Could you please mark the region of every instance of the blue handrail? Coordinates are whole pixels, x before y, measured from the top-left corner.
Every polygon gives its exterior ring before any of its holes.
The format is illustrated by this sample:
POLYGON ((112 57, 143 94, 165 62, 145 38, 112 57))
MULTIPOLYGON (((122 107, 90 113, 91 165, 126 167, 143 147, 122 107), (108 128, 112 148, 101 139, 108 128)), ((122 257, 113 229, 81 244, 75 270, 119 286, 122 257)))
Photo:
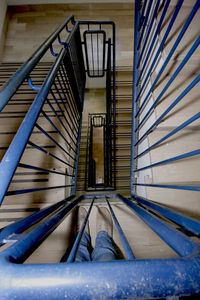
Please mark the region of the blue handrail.
POLYGON ((40 90, 36 98, 31 106, 20 127, 9 147, 0 164, 0 176, 1 180, 0 185, 0 203, 2 203, 3 199, 12 179, 12 178, 20 160, 25 148, 32 131, 40 113, 55 77, 56 73, 65 54, 65 49, 63 48, 60 52, 60 54, 55 62, 53 67, 40 90))
MULTIPOLYGON (((50 71, 25 117, 12 141, 0 163, 0 205, 5 196, 15 195, 48 190, 66 188, 64 187, 72 188, 76 185, 78 163, 78 159, 80 144, 80 128, 82 105, 81 101, 84 95, 85 75, 84 66, 81 61, 82 57, 77 57, 76 64, 79 66, 74 69, 70 59, 71 52, 80 51, 81 41, 80 35, 77 35, 79 28, 78 22, 76 22, 65 43, 65 47, 62 48, 50 71), (70 177, 70 183, 66 184, 44 187, 15 190, 8 190, 17 167, 32 169, 43 171, 70 177), (26 148, 27 144, 53 158, 69 167, 65 173, 43 168, 20 162, 20 160, 26 148), (47 151, 42 147, 29 140, 34 127, 35 127, 67 155, 65 161, 56 155, 47 151), (58 136, 62 138, 67 147, 56 140, 41 126, 36 122, 41 114, 45 119, 53 128, 58 136), (80 84, 83 88, 77 93, 79 82, 73 82, 74 86, 74 91, 70 86, 70 84, 67 80, 68 76, 68 72, 75 77, 76 73, 81 74, 81 80, 80 84), (49 105, 53 114, 59 122, 61 129, 59 127, 43 108, 44 104, 49 105), (53 98, 59 110, 57 112, 48 94, 53 95, 53 98), (73 50, 69 50, 72 39, 75 46, 73 50), (65 90, 69 90, 71 95, 65 94, 65 90), (71 69, 68 65, 71 64, 71 69), (56 86, 56 92, 54 89, 56 86)), ((63 28, 64 24, 61 25, 54 36, 63 28)), ((73 19, 73 17, 69 17, 67 20, 73 19)), ((72 192, 75 193, 74 188, 72 192)))
MULTIPOLYGON (((140 16, 140 7, 141 1, 137 0, 136 3, 135 30, 134 61, 134 67, 133 71, 134 77, 133 81, 132 138, 131 163, 131 196, 137 197, 136 188, 138 186, 155 188, 168 188, 182 190, 199 191, 200 187, 195 185, 171 183, 147 183, 139 181, 136 177, 136 173, 149 169, 171 163, 188 158, 193 157, 200 154, 200 149, 192 149, 192 151, 185 152, 160 161, 139 167, 137 162, 145 154, 149 153, 158 146, 162 146, 162 142, 166 140, 182 130, 195 121, 200 117, 199 112, 180 124, 167 134, 145 149, 139 150, 143 141, 150 135, 152 131, 156 131, 157 126, 164 121, 166 116, 187 96, 200 81, 200 74, 194 74, 195 76, 187 86, 173 99, 168 107, 157 116, 156 120, 150 120, 151 115, 160 103, 164 101, 167 93, 170 87, 185 69, 187 65, 190 61, 198 48, 200 43, 200 35, 195 36, 194 41, 174 72, 169 78, 153 100, 153 102, 150 102, 152 93, 160 86, 160 82, 163 80, 162 76, 167 66, 171 61, 178 47, 181 43, 198 11, 200 6, 200 0, 196 1, 184 23, 177 33, 177 36, 163 62, 158 60, 161 55, 170 32, 172 30, 177 16, 181 10, 183 0, 179 0, 170 19, 166 21, 166 32, 164 28, 164 37, 159 39, 159 31, 161 27, 169 5, 167 0, 164 7, 161 11, 160 20, 158 16, 158 25, 155 21, 155 27, 151 26, 146 30, 146 36, 143 37, 145 28, 140 26, 142 16, 140 16), (156 64, 159 62, 159 71, 154 71, 156 64), (152 41, 148 43, 150 34, 153 36, 152 41), (157 39, 157 47, 154 51, 154 44, 157 39), (156 79, 150 75, 153 71, 156 79), (153 78, 151 83, 149 78, 153 78)), ((149 1, 144 23, 143 27, 148 18, 149 23, 153 25, 152 19, 156 17, 156 11, 159 9, 157 1, 154 5, 152 17, 148 15, 148 9, 150 10, 150 1, 149 1)))
MULTIPOLYGON (((78 198, 64 200, 59 203, 34 214, 19 222, 4 229, 0 233, 0 241, 11 241, 16 240, 14 244, 0 253, 0 263, 1 267, 0 272, 1 296, 4 299, 28 299, 30 296, 35 299, 61 299, 65 297, 72 299, 84 297, 88 299, 99 298, 110 298, 114 299, 135 298, 159 298, 184 295, 191 295, 200 292, 200 249, 199 244, 140 206, 123 196, 118 194, 99 195, 85 195, 78 198), (71 210, 83 200, 103 199, 104 198, 108 201, 111 199, 119 199, 132 211, 157 233, 166 243, 178 253, 179 257, 167 259, 135 259, 115 261, 74 263, 46 264, 21 264, 60 223, 71 210), (38 221, 50 214, 52 215, 46 220, 45 220, 33 229, 27 234, 19 236, 20 234, 38 221), (11 235, 12 230, 15 235, 11 235), (100 284, 101 288, 97 289, 100 284), (54 208, 54 214, 52 214, 54 208)), ((155 206, 152 208, 167 218, 172 219, 169 210, 163 212, 159 207, 155 206)), ((177 215, 174 222, 180 224, 186 217, 181 216, 181 222, 177 215)), ((142 201, 142 199, 136 199, 143 204, 151 206, 153 204, 142 201)), ((90 212, 89 210, 83 225, 83 230, 88 218, 90 212)), ((77 245, 80 240, 77 237, 77 245)))
POLYGON ((10 99, 15 93, 20 86, 27 77, 37 64, 47 51, 52 45, 54 41, 58 38, 60 33, 66 26, 71 20, 72 24, 76 23, 75 22, 74 17, 71 13, 66 19, 39 47, 23 65, 23 66, 18 69, 16 73, 12 76, 10 80, 4 84, 1 88, 0 99, 0 112, 3 109, 10 99))

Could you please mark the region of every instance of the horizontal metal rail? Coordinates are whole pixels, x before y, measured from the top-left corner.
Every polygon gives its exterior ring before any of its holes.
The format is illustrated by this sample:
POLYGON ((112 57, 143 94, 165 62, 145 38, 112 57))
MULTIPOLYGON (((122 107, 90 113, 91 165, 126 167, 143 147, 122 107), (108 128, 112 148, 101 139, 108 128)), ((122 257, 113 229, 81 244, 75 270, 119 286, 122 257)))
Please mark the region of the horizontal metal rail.
POLYGON ((192 295, 200 292, 200 249, 199 244, 184 234, 177 230, 149 211, 150 209, 171 220, 186 229, 195 221, 179 214, 175 215, 162 207, 146 200, 137 198, 138 203, 141 203, 144 207, 148 207, 148 210, 119 194, 115 194, 97 195, 84 195, 75 199, 69 198, 42 210, 28 217, 2 229, 0 233, 0 239, 1 243, 7 243, 12 242, 13 244, 0 253, 0 262, 1 266, 0 275, 1 297, 4 299, 11 299, 15 296, 18 299, 27 299, 31 296, 35 299, 59 299, 65 297, 69 299, 79 298, 83 296, 89 299, 102 297, 115 299, 134 298, 156 298, 186 295, 192 295), (119 199, 126 205, 158 235, 172 248, 177 252, 180 257, 167 259, 134 259, 134 256, 128 260, 97 262, 72 263, 93 204, 94 199, 106 199, 112 211, 110 199, 119 199), (75 242, 71 256, 68 256, 68 263, 50 264, 22 264, 24 261, 57 227, 73 208, 78 205, 81 201, 86 199, 91 201, 91 205, 84 222, 75 242), (27 234, 23 235, 23 231, 40 221, 42 221, 27 234), (102 286, 98 289, 99 284, 102 286))

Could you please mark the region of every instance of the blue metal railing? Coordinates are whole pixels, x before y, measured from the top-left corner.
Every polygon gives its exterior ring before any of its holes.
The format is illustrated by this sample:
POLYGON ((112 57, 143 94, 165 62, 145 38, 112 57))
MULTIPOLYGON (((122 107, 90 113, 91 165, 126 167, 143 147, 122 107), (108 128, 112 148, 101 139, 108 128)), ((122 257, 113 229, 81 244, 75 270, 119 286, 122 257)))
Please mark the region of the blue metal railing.
MULTIPOLYGON (((72 197, 57 203, 0 230, 0 244, 13 243, 13 245, 1 252, 0 257, 1 268, 0 272, 1 284, 1 295, 2 299, 11 299, 15 296, 18 299, 25 299, 30 296, 35 299, 61 299, 65 297, 72 299, 84 297, 88 299, 95 298, 110 298, 114 299, 123 298, 161 298, 171 296, 190 295, 200 292, 200 272, 199 268, 200 264, 200 251, 199 244, 139 205, 121 195, 115 194, 110 194, 106 195, 85 195, 74 199, 72 197), (128 260, 115 261, 109 262, 96 262, 73 263, 81 238, 93 204, 95 199, 106 199, 124 247, 128 260), (161 259, 147 259, 139 260, 135 259, 117 219, 109 203, 112 198, 121 200, 126 205, 135 213, 172 248, 176 251, 181 258, 161 259), (51 264, 23 265, 22 263, 49 235, 62 221, 65 216, 79 203, 84 199, 93 200, 89 210, 66 263, 56 264, 51 264), (46 221, 40 223, 27 234, 21 234, 26 230, 43 219, 47 217, 46 221), (98 289, 99 284, 102 286, 98 289)), ((191 230, 191 225, 195 221, 191 221, 186 218, 175 213, 174 215, 176 224, 184 225, 187 230, 191 230)), ((172 220, 169 210, 163 208, 159 211, 159 207, 153 207, 153 210, 172 220)), ((196 232, 200 233, 200 223, 196 221, 196 232)), ((152 209, 148 203, 138 199, 144 206, 152 209)))
MULTIPOLYGON (((150 34, 156 40, 164 21, 169 5, 169 1, 145 1, 135 0, 135 30, 133 84, 132 146, 131 159, 131 196, 135 199, 130 199, 118 194, 91 194, 75 197, 76 181, 73 181, 73 188, 71 196, 55 204, 21 220, 5 227, 0 230, 0 245, 12 244, 0 253, 0 282, 2 299, 79 299, 83 298, 88 299, 128 299, 177 298, 181 296, 190 296, 200 293, 200 249, 199 242, 189 236, 200 236, 200 222, 194 219, 165 206, 148 200, 138 195, 136 187, 140 185, 145 186, 191 190, 199 190, 198 186, 163 184, 159 183, 151 184, 137 182, 135 174, 142 170, 152 168, 199 154, 198 149, 168 159, 138 167, 138 159, 199 118, 199 112, 192 116, 148 147, 139 151, 138 144, 159 124, 172 108, 176 106, 199 81, 199 75, 188 85, 152 124, 141 133, 140 132, 148 117, 140 125, 142 119, 140 116, 148 103, 148 99, 146 95, 151 94, 158 82, 158 76, 150 87, 145 83, 154 68, 183 2, 179 0, 172 15, 163 38, 156 51, 148 40, 150 34), (104 200, 107 204, 118 232, 126 255, 126 259, 114 261, 74 263, 75 256, 91 211, 96 200, 104 200), (82 200, 92 201, 89 210, 67 260, 63 263, 57 264, 22 264, 32 253, 58 226, 64 219, 82 200), (129 244, 117 218, 112 208, 112 199, 122 202, 150 228, 170 247, 177 253, 178 257, 161 259, 137 259, 129 244), (146 30, 147 24, 154 24, 153 20, 157 22, 158 11, 161 15, 157 27, 151 26, 146 30)), ((48 172, 52 171, 58 173, 58 171, 45 169, 40 166, 34 166, 23 164, 20 160, 27 142, 33 147, 50 155, 46 150, 28 139, 35 125, 48 138, 69 155, 73 156, 73 166, 67 166, 74 170, 73 175, 76 179, 77 172, 81 125, 81 97, 84 91, 83 61, 80 51, 79 28, 77 22, 70 34, 73 41, 70 39, 61 50, 51 70, 10 146, 3 162, 1 178, 8 177, 3 185, 2 200, 17 166, 48 172), (67 129, 67 141, 71 143, 66 149, 43 128, 36 122, 40 112, 57 133, 61 139, 66 140, 64 133, 67 129), (42 107, 45 101, 51 108, 55 118, 59 121, 59 129, 42 107), (74 60, 69 60, 73 55, 80 58, 75 67, 74 60), (10 164, 11 168, 7 170, 8 176, 4 173, 6 164, 10 164), (52 99, 60 110, 51 105, 52 99), (27 122, 31 125, 25 129, 27 122), (78 42, 75 37, 74 31, 78 37, 78 42), (46 99, 50 92, 51 98, 46 99), (77 141, 76 148, 72 145, 77 141), (76 45, 76 40, 79 46, 77 50, 76 45), (70 56, 68 51, 73 51, 70 56), (21 147, 16 150, 16 145, 21 147), (79 86, 74 86, 79 82, 79 86)), ((192 20, 200 5, 200 1, 197 1, 180 33, 160 69, 157 76, 161 75, 192 20)), ((198 46, 198 37, 193 45, 162 91, 159 99, 154 102, 156 106, 168 88, 186 62, 198 46)), ((62 159, 52 154, 55 159, 62 159)))
MULTIPOLYGON (((72 194, 75 193, 78 163, 78 156, 80 144, 81 119, 85 81, 85 75, 83 57, 81 54, 81 40, 78 23, 77 21, 67 38, 64 46, 61 50, 54 63, 51 70, 39 91, 29 110, 19 128, 9 147, 1 161, 0 168, 0 202, 1 204, 5 196, 15 195, 56 189, 70 188, 72 194), (47 172, 47 174, 56 174, 70 179, 68 184, 57 185, 34 188, 30 188, 13 190, 8 190, 9 186, 12 185, 12 179, 18 167, 28 169, 47 172), (65 167, 65 171, 58 171, 54 169, 44 167, 30 164, 23 160, 23 155, 29 149, 27 145, 34 149, 36 149, 60 164, 60 166, 65 167), (53 151, 49 152, 32 139, 32 133, 35 128, 53 144, 56 149, 59 149, 64 158, 53 151), (56 139, 44 127, 49 127, 53 129, 56 135, 56 139), (40 117, 45 120, 40 125, 40 117), (50 108, 51 116, 47 110, 47 107, 50 108)), ((11 96, 10 85, 13 81, 15 91, 18 84, 18 74, 23 73, 23 79, 27 76, 26 63, 12 78, 1 94, 3 102, 8 101, 7 95, 11 96)), ((52 42, 63 28, 70 20, 74 20, 71 15, 63 25, 57 30, 55 34, 51 35, 46 44, 42 46, 43 52, 49 48, 52 42)), ((40 55, 40 50, 35 54, 38 63, 40 55)), ((33 68, 36 62, 32 62, 31 68, 33 68)))
POLYGON ((62 31, 66 28, 67 29, 70 22, 74 25, 74 16, 70 15, 41 45, 33 54, 23 65, 12 77, 1 89, 0 100, 0 112, 3 109, 10 99, 12 97, 23 82, 30 74, 31 72, 45 54, 49 49, 53 52, 52 47, 53 42, 57 39, 62 46, 63 42, 61 42, 60 35, 62 31))
MULTIPOLYGON (((200 1, 196 1, 178 35, 171 47, 168 54, 161 64, 158 73, 155 72, 155 68, 158 63, 170 33, 173 29, 174 24, 178 15, 181 14, 181 7, 184 1, 180 0, 177 4, 171 17, 168 21, 166 30, 163 37, 158 44, 156 51, 154 49, 157 38, 158 41, 158 35, 169 6, 169 1, 166 1, 159 20, 154 28, 153 21, 155 22, 156 16, 155 12, 158 8, 157 5, 159 1, 155 3, 153 14, 148 16, 148 12, 145 17, 140 14, 139 6, 141 5, 141 1, 137 1, 137 12, 135 20, 135 35, 134 58, 133 100, 132 138, 131 194, 134 198, 137 194, 137 187, 141 186, 146 187, 150 187, 169 188, 182 190, 199 191, 200 187, 196 186, 172 184, 156 183, 149 183, 139 182, 136 177, 136 173, 145 170, 175 162, 186 158, 190 158, 200 154, 200 149, 196 149, 182 154, 147 165, 137 168, 138 161, 144 154, 151 153, 152 150, 160 146, 165 141, 195 121, 199 119, 199 113, 195 114, 175 128, 170 132, 142 151, 138 150, 141 144, 152 132, 156 132, 157 126, 164 121, 169 112, 176 107, 184 97, 186 97, 199 82, 200 78, 200 74, 197 74, 195 78, 187 85, 164 111, 158 116, 156 120, 147 125, 146 124, 151 115, 163 99, 170 87, 177 78, 181 71, 184 71, 195 52, 199 48, 200 40, 200 36, 197 35, 192 45, 174 72, 161 90, 152 103, 150 100, 152 95, 159 86, 159 80, 162 81, 162 77, 167 66, 171 62, 178 47, 183 41, 184 36, 196 15, 199 9, 200 1), (151 26, 149 26, 143 43, 141 43, 145 29, 143 25, 141 30, 141 21, 144 17, 144 23, 148 21, 151 26), (153 72, 155 77, 149 87, 147 84, 153 72), (148 41, 150 34, 153 38, 149 44, 148 41)), ((150 10, 150 6, 153 6, 153 2, 149 1, 147 12, 150 10)))

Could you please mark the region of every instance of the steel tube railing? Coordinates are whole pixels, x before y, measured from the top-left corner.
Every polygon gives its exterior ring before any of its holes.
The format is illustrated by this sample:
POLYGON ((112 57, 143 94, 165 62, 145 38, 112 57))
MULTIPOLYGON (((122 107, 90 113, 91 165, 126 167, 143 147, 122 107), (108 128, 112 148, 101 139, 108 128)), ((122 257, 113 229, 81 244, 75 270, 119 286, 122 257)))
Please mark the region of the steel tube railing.
MULTIPOLYGON (((154 21, 155 23, 156 15, 157 15, 160 4, 160 0, 157 0, 156 4, 154 8, 153 14, 149 25, 148 24, 148 28, 147 30, 145 39, 143 44, 142 47, 141 53, 138 61, 137 68, 139 67, 140 63, 140 59, 141 59, 144 52, 146 48, 150 35, 151 32, 153 27, 154 21)), ((142 33, 140 36, 140 40, 142 40, 142 33)), ((138 49, 140 48, 139 46, 138 49)), ((140 44, 140 41, 139 42, 140 44)))
MULTIPOLYGON (((172 28, 178 14, 180 10, 183 3, 183 0, 179 0, 179 1, 174 12, 169 24, 163 38, 157 51, 152 62, 150 67, 149 68, 146 76, 144 80, 143 78, 143 83, 139 92, 137 96, 137 100, 139 98, 144 88, 151 73, 160 54, 162 49, 172 28)), ((147 61, 145 61, 145 64, 144 64, 140 73, 137 80, 137 86, 138 86, 142 75, 146 66, 147 61)), ((151 54, 149 53, 148 53, 149 55, 151 54)))
POLYGON ((147 224, 165 241, 179 253, 183 257, 179 258, 163 259, 151 259, 104 262, 96 262, 72 263, 24 265, 21 264, 32 252, 60 223, 67 213, 83 199, 103 199, 106 195, 94 195, 82 196, 65 206, 67 199, 46 209, 26 218, 26 222, 23 220, 18 222, 18 225, 11 225, 5 229, 0 234, 0 238, 4 235, 4 240, 12 239, 10 235, 12 226, 14 232, 20 233, 30 226, 29 220, 35 221, 36 217, 41 218, 47 216, 53 208, 63 207, 61 209, 26 235, 21 237, 13 236, 13 239, 19 239, 11 246, 0 253, 0 259, 1 265, 6 272, 6 276, 0 270, 1 288, 1 296, 6 299, 12 299, 14 295, 19 299, 29 298, 31 294, 34 299, 59 299, 67 296, 68 299, 80 298, 80 294, 88 299, 103 297, 116 299, 117 298, 158 298, 171 296, 190 295, 200 292, 200 285, 199 287, 200 275, 199 269, 200 263, 200 252, 199 245, 195 242, 131 201, 120 195, 111 194, 106 196, 108 199, 115 198, 119 198, 125 203, 147 224), (101 288, 97 289, 98 284, 101 284, 101 288))
MULTIPOLYGON (((42 191, 65 188, 73 188, 76 181, 77 173, 74 174, 75 168, 78 168, 78 158, 77 153, 79 153, 78 147, 80 147, 80 124, 82 108, 82 100, 84 92, 85 77, 82 70, 78 67, 74 70, 70 57, 71 50, 67 48, 70 44, 72 39, 74 40, 74 46, 78 48, 81 45, 80 36, 78 37, 77 33, 79 34, 77 22, 67 39, 66 47, 61 50, 49 74, 45 80, 16 134, 2 160, 0 166, 0 176, 2 179, 0 184, 1 188, 0 198, 2 203, 4 196, 7 196, 42 191), (16 169, 19 165, 26 168, 45 171, 48 174, 52 173, 60 175, 64 175, 70 177, 70 183, 66 184, 58 184, 54 186, 19 189, 18 190, 12 189, 8 190, 16 169), (31 145, 31 148, 36 149, 62 163, 64 163, 72 170, 65 172, 55 171, 38 166, 34 166, 20 161, 25 150, 27 144, 31 145), (67 155, 64 160, 53 154, 48 152, 42 147, 29 140, 31 134, 33 129, 35 125, 39 130, 42 133, 67 155), (44 129, 37 123, 40 116, 44 117, 51 127, 52 126, 58 136, 66 143, 67 147, 64 146, 54 138, 44 129), (71 86, 69 76, 77 77, 76 76, 75 72, 82 72, 81 83, 82 89, 77 92, 78 82, 73 83, 73 89, 71 86), (70 92, 69 96, 66 96, 61 82, 64 78, 70 92), (59 82, 64 97, 63 99, 55 82, 59 82), (48 97, 49 93, 54 96, 54 104, 48 97), (63 75, 59 78, 57 74, 62 67, 63 75), (66 103, 71 107, 70 112, 67 110, 66 103), (47 112, 45 104, 47 104, 51 110, 47 112), (52 86, 56 86, 56 91, 52 92, 52 86), (61 101, 61 105, 58 101, 57 94, 59 95, 61 101), (54 106, 56 104, 59 110, 57 111, 54 106), (71 115, 73 110, 76 118, 71 115), (70 66, 66 68, 66 64, 69 64, 70 66), (54 123, 56 119, 58 124, 54 123), (79 109, 77 105, 80 105, 79 109), (51 111, 53 115, 50 114, 51 111)), ((81 61, 80 56, 76 62, 81 61)))
MULTIPOLYGON (((45 133, 43 134, 49 138, 49 139, 55 143, 55 145, 57 145, 64 153, 68 155, 68 153, 60 144, 56 142, 56 140, 49 135, 43 128, 36 123, 35 126, 43 133, 45 133)), ((69 167, 74 168, 73 165, 70 164, 66 162, 66 163, 69 167)), ((72 158, 74 157, 69 156, 72 158)))
POLYGON ((45 81, 32 105, 24 120, 15 136, 8 149, 1 162, 0 167, 0 175, 1 179, 0 188, 0 203, 2 203, 5 194, 7 190, 20 159, 23 153, 25 148, 34 126, 39 116, 41 110, 50 88, 56 75, 56 72, 59 67, 60 61, 64 56, 65 52, 62 48, 61 54, 56 61, 52 70, 45 81), (16 146, 20 144, 20 147, 16 146))
POLYGON ((78 198, 62 208, 52 216, 49 218, 47 222, 44 222, 39 225, 34 229, 27 235, 26 235, 15 244, 11 246, 7 249, 7 254, 13 262, 17 263, 25 261, 28 256, 50 235, 58 226, 62 221, 65 216, 82 200, 82 197, 78 198))
POLYGON ((138 172, 146 169, 151 168, 165 164, 173 162, 186 158, 195 156, 200 154, 200 149, 198 149, 187 153, 185 153, 181 155, 176 156, 162 161, 152 164, 149 165, 141 168, 136 168, 138 169, 133 170, 133 172, 138 172))
MULTIPOLYGON (((198 0, 197 1, 184 25, 175 42, 170 51, 161 68, 159 72, 151 86, 140 107, 135 116, 136 117, 138 116, 139 112, 142 108, 148 99, 156 84, 161 76, 163 72, 173 55, 175 51, 182 39, 189 26, 198 10, 198 9, 200 5, 200 1, 198 0)), ((141 87, 140 93, 139 93, 136 102, 139 99, 142 88, 141 87)), ((144 87, 144 82, 143 85, 144 87)))
POLYGON ((170 226, 166 223, 139 206, 134 203, 123 196, 119 194, 119 198, 131 209, 156 233, 175 251, 181 256, 185 256, 192 255, 194 251, 195 253, 197 246, 198 248, 198 243, 194 242, 186 236, 170 226))
POLYGON ((190 118, 186 121, 184 122, 173 130, 168 134, 163 137, 151 146, 142 152, 138 154, 138 155, 133 158, 136 159, 140 157, 146 153, 159 145, 170 137, 172 136, 187 126, 200 118, 200 112, 194 115, 194 116, 190 118))
MULTIPOLYGON (((179 73, 183 68, 195 51, 199 45, 200 43, 200 35, 196 40, 191 48, 188 52, 174 73, 170 78, 163 89, 158 96, 151 107, 150 107, 145 115, 139 123, 138 126, 135 130, 137 131, 141 126, 155 107, 158 103, 166 91, 173 82, 179 73)), ((145 102, 144 101, 146 100, 144 100, 141 105, 136 115, 137 116, 141 110, 145 102)))
POLYGON ((144 33, 144 32, 146 28, 147 23, 149 15, 150 15, 150 12, 153 5, 153 1, 149 1, 147 9, 146 14, 143 25, 142 31, 139 38, 137 45, 137 50, 139 50, 141 43, 144 33))
POLYGON ((135 259, 135 258, 132 251, 126 238, 118 221, 110 204, 106 198, 106 200, 107 204, 109 208, 113 219, 118 232, 123 246, 124 250, 126 254, 126 256, 128 260, 132 260, 135 259))
POLYGON ((48 169, 38 167, 26 164, 19 163, 18 166, 22 168, 32 169, 46 172, 47 173, 52 173, 66 176, 70 176, 66 173, 63 173, 61 172, 48 169))
POLYGON ((40 211, 33 214, 19 221, 0 229, 0 245, 4 244, 4 242, 3 241, 13 234, 17 234, 21 233, 27 229, 43 219, 56 210, 64 205, 69 201, 70 201, 74 198, 74 194, 66 199, 58 202, 55 204, 51 205, 51 206, 40 210, 40 211))
POLYGON ((70 21, 74 24, 74 16, 70 15, 43 43, 33 54, 25 63, 13 76, 9 81, 3 88, 0 94, 0 111, 3 109, 10 99, 12 97, 19 87, 30 73, 40 60, 46 52, 49 49, 60 33, 66 26, 70 21))
POLYGON ((67 263, 72 263, 74 260, 79 247, 79 245, 81 241, 82 235, 83 237, 84 230, 88 220, 93 204, 95 199, 94 198, 90 205, 89 209, 84 220, 79 232, 78 231, 77 236, 67 260, 67 263))
POLYGON ((196 76, 196 77, 185 89, 172 103, 161 115, 161 116, 157 118, 157 119, 148 129, 137 141, 135 144, 135 146, 139 144, 144 138, 144 137, 148 135, 155 126, 160 123, 163 118, 181 101, 199 82, 200 80, 200 74, 196 76))
MULTIPOLYGON (((58 55, 54 53, 52 45, 48 46, 57 58, 50 73, 45 81, 5 155, 0 166, 0 172, 2 188, 0 192, 2 202, 4 196, 61 188, 70 187, 72 196, 4 228, 0 230, 0 244, 13 243, 0 253, 0 275, 1 295, 2 299, 44 299, 108 298, 113 299, 158 298, 188 296, 200 293, 200 250, 199 243, 193 239, 189 238, 189 233, 200 237, 200 222, 166 207, 138 196, 135 187, 140 186, 195 191, 200 191, 200 186, 158 183, 147 184, 139 181, 135 176, 138 172, 198 155, 200 150, 185 150, 185 153, 155 162, 143 164, 138 168, 138 159, 200 118, 200 112, 193 115, 152 144, 138 153, 138 146, 143 140, 164 118, 198 83, 200 79, 199 74, 190 83, 147 129, 141 134, 140 129, 142 123, 146 120, 199 45, 199 37, 195 42, 178 67, 148 110, 145 119, 139 120, 139 116, 150 95, 175 51, 199 7, 200 1, 197 1, 190 15, 178 36, 160 70, 142 103, 139 100, 145 88, 146 82, 155 65, 181 7, 183 1, 179 1, 159 47, 150 66, 146 66, 153 54, 153 45, 162 26, 169 6, 168 0, 160 7, 160 1, 145 1, 142 8, 140 0, 135 0, 135 30, 134 53, 133 86, 131 161, 131 192, 132 200, 118 194, 89 194, 73 199, 76 191, 80 145, 83 99, 85 80, 85 69, 75 69, 84 62, 79 57, 80 52, 73 47, 75 35, 79 32, 79 24, 88 25, 89 31, 93 25, 109 24, 113 26, 113 39, 111 43, 113 54, 113 116, 109 116, 113 122, 114 127, 113 136, 115 149, 115 111, 115 29, 112 22, 86 21, 77 22, 70 34, 65 46, 58 55), (95 199, 106 200, 126 253, 127 259, 118 261, 73 263, 95 199), (55 264, 22 264, 32 253, 61 223, 64 219, 83 199, 91 202, 89 210, 74 243, 70 254, 65 263, 55 264), (165 242, 172 249, 180 256, 168 259, 139 259, 135 258, 111 205, 110 198, 123 203, 165 242), (70 184, 62 184, 46 187, 28 188, 21 190, 7 190, 17 167, 25 168, 42 172, 72 177, 70 184), (66 172, 47 167, 31 165, 20 160, 27 144, 43 153, 68 166, 66 172), (61 150, 67 157, 66 161, 45 150, 43 146, 29 140, 34 126, 61 150), (159 9, 163 9, 160 19, 152 34, 154 42, 149 42, 149 37, 159 9), (53 131, 42 127, 37 122, 40 112, 43 116, 43 120, 52 127, 53 131), (70 153, 50 133, 56 134, 68 146, 70 153), (140 87, 141 74, 146 68, 149 75, 142 78, 142 86, 140 87), (180 227, 178 231, 170 223, 163 220, 169 220, 180 227), (43 108, 44 102, 51 110, 47 111, 43 108), (71 60, 67 61, 72 56, 76 59, 77 65, 71 60), (145 30, 148 22, 152 28, 145 30), (29 233, 24 233, 27 229, 31 229, 29 233), (53 97, 47 99, 48 93, 53 97), (141 64, 142 71, 138 70, 141 64), (7 177, 8 182, 3 178, 7 177)), ((58 31, 57 36, 59 43, 63 44, 58 31)), ((81 39, 77 45, 81 49, 81 39)), ((92 49, 93 61, 95 54, 92 49)), ((114 163, 114 174, 116 168, 114 163)))
POLYGON ((200 186, 184 185, 162 184, 154 184, 138 183, 133 183, 133 185, 150 187, 164 188, 173 189, 181 190, 196 191, 200 191, 200 186))
MULTIPOLYGON (((146 66, 147 62, 149 58, 149 56, 152 50, 155 45, 156 40, 158 36, 158 34, 160 30, 164 19, 168 9, 170 2, 170 0, 167 0, 161 16, 157 27, 152 39, 146 55, 145 61, 143 62, 143 66, 146 66)), ((140 54, 137 65, 137 68, 139 68, 142 57, 143 54, 145 49, 143 45, 143 48, 140 54)), ((142 70, 140 73, 140 76, 142 76, 142 70)), ((148 38, 148 34, 147 37, 145 38, 148 38)))
POLYGON ((187 231, 189 231, 195 235, 200 236, 200 221, 194 219, 186 216, 180 213, 178 213, 172 210, 161 205, 137 196, 135 199, 139 203, 151 210, 157 213, 159 213, 163 216, 179 225, 185 229, 187 231))

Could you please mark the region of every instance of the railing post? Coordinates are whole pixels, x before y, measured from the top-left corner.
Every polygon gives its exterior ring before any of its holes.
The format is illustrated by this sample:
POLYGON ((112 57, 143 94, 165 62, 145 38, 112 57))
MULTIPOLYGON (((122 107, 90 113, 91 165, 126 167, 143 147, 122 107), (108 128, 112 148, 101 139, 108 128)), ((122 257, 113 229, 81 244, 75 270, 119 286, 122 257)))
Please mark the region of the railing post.
POLYGON ((134 187, 135 179, 135 175, 133 171, 136 167, 136 160, 133 158, 135 157, 137 152, 137 148, 134 145, 137 139, 137 132, 136 134, 135 129, 137 126, 138 121, 136 117, 135 119, 135 115, 137 111, 138 103, 136 101, 139 90, 139 86, 136 85, 139 75, 139 67, 137 67, 137 62, 139 58, 140 54, 138 47, 137 48, 140 36, 139 30, 140 18, 141 18, 139 8, 140 10, 141 4, 141 0, 136 0, 135 3, 135 22, 134 45, 133 76, 133 84, 132 105, 132 121, 131 142, 131 159, 130 180, 130 190, 131 196, 134 196, 135 192, 135 185, 134 187))

